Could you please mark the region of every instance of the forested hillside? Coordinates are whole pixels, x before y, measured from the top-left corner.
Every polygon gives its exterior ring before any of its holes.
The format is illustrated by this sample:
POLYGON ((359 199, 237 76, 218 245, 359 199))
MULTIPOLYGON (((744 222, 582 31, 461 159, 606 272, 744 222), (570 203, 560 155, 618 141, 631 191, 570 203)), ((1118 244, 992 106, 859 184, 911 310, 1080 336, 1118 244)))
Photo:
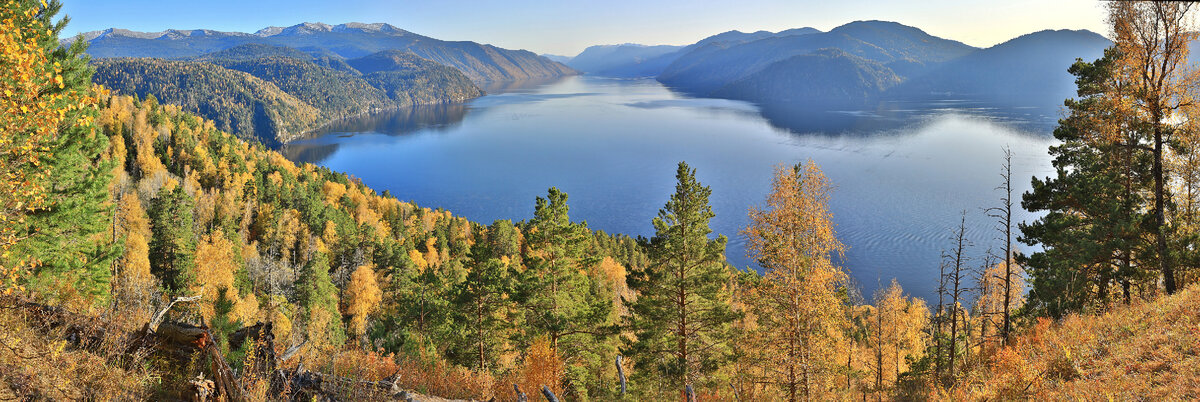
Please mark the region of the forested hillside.
POLYGON ((321 112, 311 105, 281 90, 273 84, 246 73, 207 63, 154 59, 102 59, 94 62, 95 70, 94 81, 119 93, 148 97, 153 96, 213 120, 221 130, 243 134, 248 138, 259 138, 269 143, 285 141, 306 131, 319 121, 321 112))
POLYGON ((196 61, 152 59, 102 59, 94 61, 97 70, 94 80, 123 94, 145 97, 153 95, 165 103, 180 105, 185 110, 216 121, 220 129, 271 144, 286 143, 335 120, 365 113, 417 105, 459 102, 482 95, 481 91, 460 71, 402 52, 385 52, 350 61, 361 68, 369 65, 358 60, 394 59, 398 62, 371 68, 365 74, 341 59, 313 59, 305 53, 288 48, 253 45, 246 45, 203 56, 196 61))
POLYGON ((741 233, 760 270, 735 268, 725 261, 728 238, 711 230, 710 190, 685 161, 677 164, 675 190, 648 225, 650 238, 605 234, 571 218, 567 195, 554 187, 530 202, 531 220, 474 222, 370 189, 352 177, 308 164, 297 165, 259 143, 243 141, 209 121, 154 97, 121 96, 95 84, 82 44, 59 47, 59 1, 3 0, 0 5, 0 134, 0 342, 0 397, 5 399, 232 400, 410 400, 415 392, 452 398, 526 400, 540 393, 568 400, 1035 399, 1200 399, 1196 370, 1199 324, 1195 186, 1200 177, 1192 133, 1172 114, 1186 98, 1162 96, 1197 88, 1185 67, 1188 43, 1197 36, 1181 3, 1110 3, 1117 44, 1098 60, 1073 65, 1078 91, 1056 133, 1054 177, 1036 178, 1031 193, 1012 193, 1011 154, 1001 171, 996 205, 986 211, 998 221, 995 244, 969 245, 965 221, 949 234, 936 303, 908 296, 895 281, 868 298, 858 294, 838 261, 845 255, 828 206, 835 186, 812 161, 776 167, 770 190, 741 233), (1046 212, 1030 223, 1012 221, 1018 198, 1026 209, 1046 212), (1017 252, 1017 240, 1037 251, 1017 252))

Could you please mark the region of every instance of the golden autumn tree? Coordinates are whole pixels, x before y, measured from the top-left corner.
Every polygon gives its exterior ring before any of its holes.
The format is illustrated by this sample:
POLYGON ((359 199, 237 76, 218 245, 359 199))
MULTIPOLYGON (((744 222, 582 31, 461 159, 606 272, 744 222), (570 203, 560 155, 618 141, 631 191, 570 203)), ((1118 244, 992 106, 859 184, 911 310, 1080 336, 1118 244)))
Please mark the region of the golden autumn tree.
POLYGON ((1195 91, 1200 78, 1188 62, 1189 44, 1198 37, 1190 14, 1192 2, 1113 1, 1108 3, 1109 22, 1118 55, 1113 72, 1113 81, 1130 89, 1125 91, 1110 91, 1107 95, 1118 99, 1113 103, 1121 107, 1115 112, 1140 122, 1133 127, 1143 139, 1134 144, 1135 149, 1149 153, 1153 159, 1151 174, 1153 181, 1153 215, 1149 234, 1153 237, 1158 266, 1166 293, 1175 293, 1178 288, 1176 280, 1174 256, 1169 250, 1171 223, 1167 221, 1168 186, 1174 174, 1163 169, 1173 144, 1187 143, 1197 133, 1182 128, 1180 123, 1189 120, 1185 113, 1195 104, 1195 91))
POLYGON ((374 271, 368 264, 358 267, 352 274, 349 282, 346 286, 344 299, 346 304, 345 313, 351 316, 350 329, 355 335, 360 337, 365 334, 369 315, 379 309, 382 294, 374 271))
POLYGON ((1007 272, 1014 271, 1019 272, 1020 268, 1016 261, 1010 261, 1008 265, 1002 262, 985 266, 979 276, 976 287, 978 297, 975 310, 979 325, 980 346, 986 351, 997 348, 1004 340, 1004 312, 1009 311, 1017 311, 1024 305, 1024 293, 1025 283, 1022 275, 1013 275, 1006 281, 1007 272), (1006 298, 1008 303, 1007 309, 1005 308, 1006 298))
POLYGON ((238 272, 241 268, 239 250, 220 229, 203 237, 196 247, 195 259, 196 280, 192 292, 201 295, 204 302, 199 305, 203 316, 210 319, 214 313, 214 304, 223 289, 228 292, 226 296, 233 305, 232 316, 249 323, 257 314, 258 307, 257 300, 253 294, 248 294, 244 297, 239 297, 235 281, 238 272))
POLYGON ((880 290, 876 295, 875 305, 865 319, 869 332, 865 339, 871 350, 872 355, 868 365, 872 369, 874 389, 880 391, 894 387, 901 375, 909 370, 909 362, 920 358, 926 348, 925 329, 929 322, 929 310, 922 299, 905 297, 899 284, 894 279, 888 287, 880 290))
POLYGON ((756 298, 748 301, 759 322, 754 353, 768 377, 761 380, 777 386, 789 400, 820 398, 832 385, 836 363, 833 359, 847 323, 843 299, 839 294, 847 276, 831 259, 844 253, 845 247, 836 237, 831 213, 827 207, 832 185, 812 161, 792 167, 777 166, 766 208, 750 210, 751 223, 744 231, 750 253, 766 271, 756 298))
POLYGON ((145 313, 148 317, 153 292, 157 287, 156 278, 152 275, 149 257, 149 237, 151 233, 150 223, 145 211, 136 195, 126 193, 119 202, 116 217, 117 237, 124 237, 124 251, 118 262, 117 274, 114 280, 114 296, 118 307, 124 311, 145 313))

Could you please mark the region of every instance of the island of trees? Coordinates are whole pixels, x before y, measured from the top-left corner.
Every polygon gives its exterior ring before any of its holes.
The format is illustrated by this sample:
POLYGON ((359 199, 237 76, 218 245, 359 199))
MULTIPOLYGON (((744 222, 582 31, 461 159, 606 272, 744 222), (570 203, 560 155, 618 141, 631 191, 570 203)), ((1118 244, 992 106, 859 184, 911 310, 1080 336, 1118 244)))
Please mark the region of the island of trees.
POLYGON ((478 223, 378 193, 351 177, 309 164, 300 165, 152 95, 124 97, 95 84, 81 43, 60 47, 59 1, 4 0, 0 9, 0 195, 0 397, 7 399, 386 399, 427 395, 484 400, 706 400, 1179 398, 1200 397, 1196 339, 1200 307, 1197 232, 1197 129, 1192 126, 1194 78, 1187 67, 1187 44, 1196 38, 1185 3, 1113 2, 1108 5, 1116 43, 1103 58, 1070 66, 1079 88, 1056 132, 1055 176, 1035 179, 1032 192, 1014 195, 1010 163, 999 167, 997 201, 983 212, 997 219, 996 243, 970 245, 962 225, 948 232, 936 302, 907 296, 895 281, 872 295, 860 295, 837 262, 846 248, 838 239, 828 205, 833 185, 813 162, 777 166, 770 193, 742 233, 758 267, 735 268, 725 261, 726 237, 711 231, 710 191, 684 161, 678 164, 676 189, 651 223, 655 235, 642 239, 604 233, 571 218, 567 194, 553 188, 533 202, 532 220, 478 223), (1012 214, 1018 207, 1045 213, 1033 222, 1015 222, 1012 214))

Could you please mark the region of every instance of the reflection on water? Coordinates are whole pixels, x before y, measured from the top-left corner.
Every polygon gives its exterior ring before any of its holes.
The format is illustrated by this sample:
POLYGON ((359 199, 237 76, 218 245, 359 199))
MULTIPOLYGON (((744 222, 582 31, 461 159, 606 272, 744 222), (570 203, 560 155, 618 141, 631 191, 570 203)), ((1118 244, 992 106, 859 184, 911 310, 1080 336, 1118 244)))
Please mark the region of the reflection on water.
POLYGON ((912 294, 925 297, 933 295, 939 258, 960 211, 968 211, 968 233, 982 255, 993 238, 993 222, 979 211, 996 203, 1002 147, 1013 148, 1017 191, 1027 190, 1030 176, 1050 174, 1051 166, 1045 149, 1054 142, 1049 135, 1057 110, 987 105, 958 101, 884 103, 867 110, 823 110, 809 106, 759 106, 737 101, 689 98, 650 80, 622 80, 587 77, 571 77, 530 86, 511 85, 461 106, 395 112, 342 122, 326 136, 290 144, 282 151, 291 160, 316 163, 354 175, 373 187, 429 207, 442 207, 483 224, 498 219, 521 220, 531 218, 535 199, 553 185, 570 194, 571 216, 605 232, 652 236, 651 220, 673 191, 675 164, 683 159, 697 169, 698 179, 712 188, 713 230, 730 237, 727 259, 739 267, 753 266, 740 232, 747 222, 747 208, 764 202, 775 165, 814 160, 837 186, 830 202, 839 237, 849 246, 843 262, 867 294, 894 277, 912 294))
POLYGON ((942 115, 952 113, 993 122, 1025 131, 1043 133, 1051 132, 1059 116, 1059 107, 1043 106, 1001 105, 965 100, 932 100, 928 101, 881 101, 868 106, 851 109, 843 108, 825 108, 821 105, 802 103, 780 103, 759 105, 760 114, 773 126, 798 134, 843 135, 859 136, 900 129, 925 122, 942 115))
POLYGON ((462 122, 467 112, 467 107, 463 104, 438 104, 436 105, 424 105, 380 111, 364 115, 334 121, 313 132, 307 137, 316 139, 295 142, 278 147, 279 152, 289 159, 318 164, 336 151, 338 146, 336 141, 328 141, 328 137, 349 135, 366 132, 396 136, 426 131, 448 131, 462 122))

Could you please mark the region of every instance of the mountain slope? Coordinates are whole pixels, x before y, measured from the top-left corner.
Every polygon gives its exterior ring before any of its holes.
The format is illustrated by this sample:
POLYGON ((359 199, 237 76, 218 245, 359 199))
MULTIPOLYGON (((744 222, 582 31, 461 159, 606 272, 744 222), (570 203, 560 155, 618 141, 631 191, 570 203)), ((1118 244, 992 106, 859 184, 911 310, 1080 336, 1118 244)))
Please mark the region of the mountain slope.
POLYGON ((661 61, 652 65, 642 65, 648 61, 655 60, 663 60, 660 56, 677 52, 682 46, 661 45, 651 46, 632 44, 624 44, 620 45, 604 45, 590 46, 569 61, 567 65, 577 70, 591 74, 607 76, 637 76, 646 71, 661 70, 665 65, 661 61))
POLYGON ((92 80, 122 94, 135 95, 144 99, 153 94, 161 103, 179 105, 185 110, 213 120, 217 128, 252 138, 256 137, 267 143, 284 142, 302 133, 319 121, 321 114, 316 108, 282 91, 273 84, 244 72, 231 70, 209 63, 153 59, 120 58, 94 60, 96 71, 92 80))
POLYGON ((186 110, 217 121, 223 129, 272 144, 288 142, 333 120, 378 110, 428 104, 459 102, 482 95, 482 91, 460 71, 404 52, 388 51, 350 61, 368 71, 366 75, 344 60, 325 57, 309 61, 308 54, 291 48, 260 45, 243 45, 202 56, 195 61, 151 59, 98 59, 96 81, 122 93, 143 96, 153 94, 163 100, 181 105, 186 110), (260 108, 266 117, 254 117, 260 108), (285 100, 281 102, 269 101, 276 98, 285 100))
POLYGON ((994 357, 995 363, 973 374, 948 395, 948 399, 1008 400, 1184 400, 1200 398, 1200 299, 1200 286, 1191 286, 1174 295, 1164 296, 1150 302, 1137 302, 1131 306, 1115 306, 1108 312, 1095 315, 1072 315, 1057 323, 1042 320, 1017 338, 1012 347, 1002 350, 994 357))
POLYGON ((815 52, 796 56, 774 63, 759 71, 748 75, 713 92, 713 96, 724 98, 754 101, 766 99, 777 102, 815 102, 843 104, 853 104, 872 99, 888 89, 900 83, 901 79, 889 69, 878 62, 851 55, 837 49, 822 49, 815 52))
POLYGON ((267 27, 255 33, 222 32, 207 30, 178 31, 172 30, 159 33, 143 33, 113 29, 82 34, 90 44, 88 53, 97 58, 130 57, 187 58, 248 44, 284 46, 310 53, 323 53, 345 58, 357 58, 388 49, 408 50, 419 56, 460 70, 476 82, 515 80, 551 77, 576 74, 571 68, 524 50, 510 50, 468 41, 444 41, 411 33, 387 24, 347 23, 333 26, 319 23, 304 23, 289 27, 267 27))
POLYGON ((1073 96, 1075 88, 1074 79, 1066 70, 1078 58, 1091 61, 1102 56, 1104 49, 1113 43, 1106 38, 1093 32, 1082 30, 1046 30, 1025 35, 949 62, 921 76, 913 78, 895 90, 894 97, 927 97, 933 94, 943 96, 947 95, 999 101, 1020 101, 1028 99, 1042 99, 1046 102, 1058 104, 1065 98, 1073 96))
POLYGON ((588 47, 585 51, 571 59, 567 64, 581 71, 596 75, 618 77, 657 77, 678 58, 700 47, 714 43, 720 43, 727 46, 766 38, 802 35, 821 32, 813 28, 806 27, 785 30, 777 33, 762 31, 747 33, 734 30, 711 36, 686 46, 649 46, 633 44, 588 47))
POLYGON ((908 71, 943 62, 971 53, 976 49, 961 43, 932 36, 916 28, 891 22, 873 21, 858 21, 835 28, 829 32, 798 35, 773 36, 741 43, 732 44, 715 41, 697 47, 673 62, 658 78, 660 82, 689 92, 705 95, 766 68, 773 63, 826 48, 835 48, 852 55, 885 64, 901 64, 908 71))

